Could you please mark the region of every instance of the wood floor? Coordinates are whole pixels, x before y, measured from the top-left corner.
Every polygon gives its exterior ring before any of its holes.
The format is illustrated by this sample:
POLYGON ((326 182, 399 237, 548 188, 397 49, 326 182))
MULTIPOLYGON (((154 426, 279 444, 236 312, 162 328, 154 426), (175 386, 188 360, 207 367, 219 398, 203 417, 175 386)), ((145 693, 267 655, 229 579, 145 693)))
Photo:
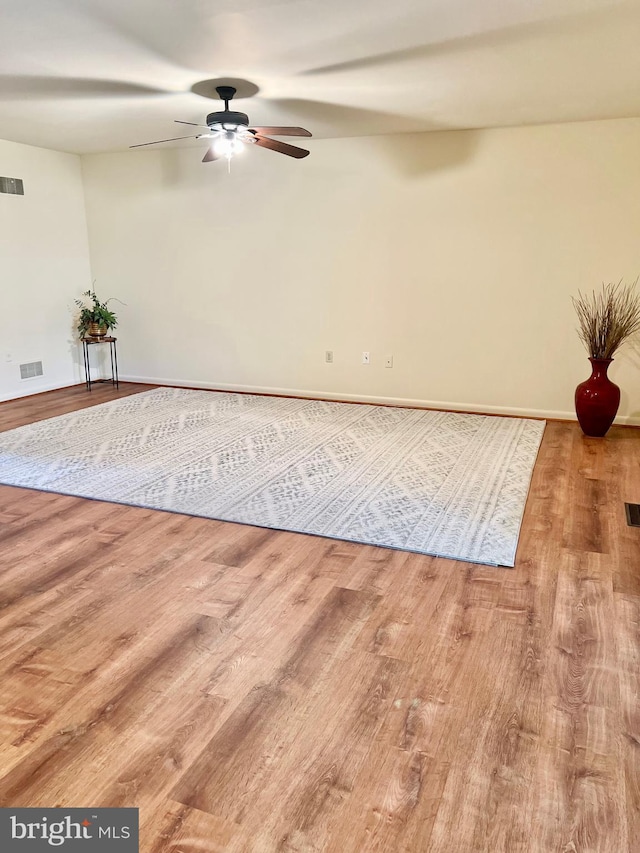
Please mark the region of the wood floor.
MULTIPOLYGON (((138 806, 143 853, 318 851, 337 853, 516 853, 527 851, 640 852, 640 529, 626 526, 624 501, 640 503, 640 430, 614 428, 606 439, 585 439, 574 424, 549 423, 535 471, 515 569, 497 569, 340 542, 0 486, 0 806, 138 806)), ((112 398, 115 390, 98 385, 91 394, 76 388, 0 405, 0 431, 112 398)), ((143 388, 122 385, 120 396, 143 388)))

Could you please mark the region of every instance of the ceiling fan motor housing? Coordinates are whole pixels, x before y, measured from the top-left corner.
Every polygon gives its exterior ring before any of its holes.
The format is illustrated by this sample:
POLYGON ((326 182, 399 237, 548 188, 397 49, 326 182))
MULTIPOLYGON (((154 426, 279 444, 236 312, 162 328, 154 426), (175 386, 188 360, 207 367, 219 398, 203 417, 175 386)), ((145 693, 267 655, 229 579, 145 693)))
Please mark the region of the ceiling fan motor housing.
POLYGON ((241 112, 226 110, 211 113, 207 116, 206 123, 209 127, 216 125, 240 125, 249 126, 249 119, 247 115, 241 112))

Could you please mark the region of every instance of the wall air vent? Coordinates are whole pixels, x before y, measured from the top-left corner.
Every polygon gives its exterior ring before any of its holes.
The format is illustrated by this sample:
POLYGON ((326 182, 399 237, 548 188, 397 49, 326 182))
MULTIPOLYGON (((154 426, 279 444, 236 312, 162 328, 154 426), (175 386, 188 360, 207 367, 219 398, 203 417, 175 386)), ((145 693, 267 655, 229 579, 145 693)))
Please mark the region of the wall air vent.
POLYGON ((22 179, 5 177, 0 177, 0 193, 20 195, 24 195, 24 187, 22 179))
POLYGON ((21 364, 20 367, 21 380, 34 378, 43 375, 43 367, 41 361, 36 361, 36 362, 21 364))
POLYGON ((625 507, 628 525, 633 526, 640 527, 640 504, 635 504, 625 503, 625 507))

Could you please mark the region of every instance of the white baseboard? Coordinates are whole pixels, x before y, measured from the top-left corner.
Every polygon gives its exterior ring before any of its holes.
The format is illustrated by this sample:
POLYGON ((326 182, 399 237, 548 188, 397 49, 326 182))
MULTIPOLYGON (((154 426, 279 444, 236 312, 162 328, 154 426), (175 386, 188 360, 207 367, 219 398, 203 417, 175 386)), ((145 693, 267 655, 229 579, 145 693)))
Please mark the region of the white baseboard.
POLYGON ((0 402, 6 402, 40 394, 50 391, 59 390, 65 388, 74 387, 79 384, 84 385, 84 382, 79 382, 72 383, 53 383, 39 384, 37 388, 33 387, 28 389, 20 389, 9 394, 5 393, 0 393, 0 402))
MULTIPOLYGON (((453 401, 438 401, 421 399, 352 394, 338 392, 220 383, 204 382, 196 380, 181 380, 169 378, 121 375, 119 381, 162 386, 172 386, 217 391, 249 393, 318 399, 333 401, 366 403, 405 407, 434 409, 471 413, 573 421, 577 421, 575 411, 562 411, 462 403, 453 401)), ((55 384, 48 384, 39 387, 37 391, 26 391, 9 396, 0 394, 0 402, 7 401, 72 386, 55 384)), ((640 416, 618 416, 614 422, 619 425, 640 426, 640 416)))
MULTIPOLYGON (((351 394, 339 392, 232 384, 157 378, 127 375, 120 377, 121 381, 133 382, 153 385, 195 388, 206 390, 249 393, 319 399, 333 401, 367 403, 406 407, 456 411, 468 413, 506 415, 544 419, 576 420, 575 412, 529 409, 522 408, 461 403, 457 402, 351 394)), ((617 423, 633 423, 631 420, 617 419, 617 423)))

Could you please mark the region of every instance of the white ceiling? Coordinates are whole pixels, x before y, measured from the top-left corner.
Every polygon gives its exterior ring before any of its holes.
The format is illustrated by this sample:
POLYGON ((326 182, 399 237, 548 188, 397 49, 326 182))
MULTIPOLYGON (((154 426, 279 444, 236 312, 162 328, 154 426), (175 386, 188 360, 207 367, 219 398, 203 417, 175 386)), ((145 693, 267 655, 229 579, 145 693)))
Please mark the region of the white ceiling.
POLYGON ((200 122, 220 104, 191 92, 193 84, 212 78, 241 78, 258 86, 258 95, 236 102, 255 125, 301 124, 320 137, 350 136, 437 129, 486 127, 633 116, 640 116, 640 0, 340 0, 0 0, 0 138, 67 151, 92 152, 123 149, 132 144, 188 133, 174 119, 200 122))

